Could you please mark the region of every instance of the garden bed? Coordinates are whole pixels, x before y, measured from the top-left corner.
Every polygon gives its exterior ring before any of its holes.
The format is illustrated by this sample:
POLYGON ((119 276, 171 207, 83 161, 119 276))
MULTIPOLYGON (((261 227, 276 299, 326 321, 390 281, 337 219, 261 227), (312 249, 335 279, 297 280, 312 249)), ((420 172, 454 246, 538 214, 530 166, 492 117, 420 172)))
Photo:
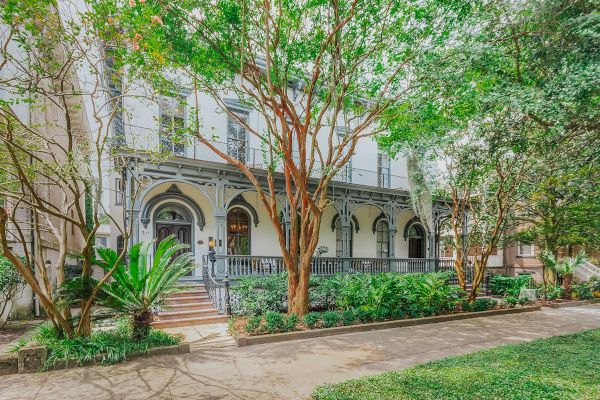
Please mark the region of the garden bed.
POLYGON ((557 309, 567 307, 573 307, 592 304, 600 302, 599 297, 594 299, 582 300, 574 300, 558 299, 544 304, 544 306, 557 309))
POLYGON ((272 343, 328 336, 357 332, 421 325, 480 317, 518 313, 538 311, 542 308, 538 305, 515 308, 500 308, 491 310, 475 312, 465 312, 419 318, 414 318, 359 324, 316 329, 309 329, 297 331, 281 333, 266 334, 255 336, 249 336, 239 335, 235 337, 237 347, 242 347, 260 344, 272 343))
POLYGON ((23 340, 13 347, 10 354, 6 355, 3 361, 6 366, 4 373, 20 373, 69 368, 87 365, 100 364, 112 364, 139 357, 159 355, 190 353, 189 344, 181 342, 181 338, 158 330, 151 330, 146 338, 138 340, 131 339, 131 328, 126 324, 118 323, 116 328, 108 330, 104 329, 93 332, 90 337, 70 338, 58 337, 53 327, 49 325, 42 325, 28 341, 23 340), (19 360, 18 371, 12 370, 11 359, 19 360), (27 365, 21 365, 24 361, 27 365))

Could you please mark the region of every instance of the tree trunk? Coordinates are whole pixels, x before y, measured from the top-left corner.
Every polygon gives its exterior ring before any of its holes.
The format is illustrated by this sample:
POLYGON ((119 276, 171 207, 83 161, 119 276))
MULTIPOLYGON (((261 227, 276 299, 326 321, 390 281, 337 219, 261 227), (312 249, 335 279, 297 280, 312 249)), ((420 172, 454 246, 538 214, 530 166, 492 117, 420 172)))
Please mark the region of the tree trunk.
POLYGON ((572 288, 571 287, 572 275, 573 274, 569 273, 563 276, 563 280, 564 296, 567 299, 571 299, 571 292, 572 288))
POLYGON ((141 312, 133 315, 133 319, 132 340, 143 340, 147 337, 150 332, 151 328, 151 324, 153 321, 153 313, 149 310, 145 310, 141 312))
POLYGON ((309 289, 310 269, 312 257, 307 260, 309 261, 300 262, 297 274, 288 274, 288 314, 296 314, 299 316, 303 316, 308 312, 309 306, 309 289))

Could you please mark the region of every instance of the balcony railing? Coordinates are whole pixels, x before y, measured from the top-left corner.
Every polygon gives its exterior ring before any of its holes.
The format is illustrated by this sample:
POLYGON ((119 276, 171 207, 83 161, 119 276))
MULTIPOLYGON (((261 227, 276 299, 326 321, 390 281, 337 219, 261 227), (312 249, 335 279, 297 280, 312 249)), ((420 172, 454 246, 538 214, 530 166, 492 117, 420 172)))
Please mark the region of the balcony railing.
MULTIPOLYGON (((185 137, 176 139, 161 137, 160 132, 154 129, 140 127, 128 124, 125 129, 128 140, 128 147, 142 151, 161 152, 171 154, 178 157, 221 163, 227 162, 215 153, 207 146, 194 137, 185 137)), ((351 167, 348 165, 338 171, 332 180, 336 182, 400 190, 409 190, 408 177, 351 167)), ((282 161, 276 158, 272 160, 266 149, 247 147, 241 151, 239 147, 232 149, 227 143, 215 141, 210 142, 224 154, 231 154, 250 168, 267 169, 270 165, 277 172, 283 172, 283 166, 282 161)), ((320 178, 323 172, 323 167, 316 161, 311 172, 311 178, 320 178)))

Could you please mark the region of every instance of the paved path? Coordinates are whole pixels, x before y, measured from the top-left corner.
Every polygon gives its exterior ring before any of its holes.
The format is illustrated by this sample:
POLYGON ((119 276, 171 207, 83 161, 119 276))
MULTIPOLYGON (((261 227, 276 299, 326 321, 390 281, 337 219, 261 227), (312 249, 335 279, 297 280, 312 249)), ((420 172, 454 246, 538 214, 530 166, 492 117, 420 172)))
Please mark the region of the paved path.
POLYGON ((463 354, 508 343, 513 343, 600 327, 600 305, 585 306, 511 315, 488 317, 413 327, 409 327, 265 345, 260 345, 239 349, 229 346, 201 349, 188 355, 147 358, 113 366, 97 366, 38 374, 0 377, 0 399, 87 399, 91 400, 116 399, 306 399, 317 385, 409 366, 452 355, 463 354))

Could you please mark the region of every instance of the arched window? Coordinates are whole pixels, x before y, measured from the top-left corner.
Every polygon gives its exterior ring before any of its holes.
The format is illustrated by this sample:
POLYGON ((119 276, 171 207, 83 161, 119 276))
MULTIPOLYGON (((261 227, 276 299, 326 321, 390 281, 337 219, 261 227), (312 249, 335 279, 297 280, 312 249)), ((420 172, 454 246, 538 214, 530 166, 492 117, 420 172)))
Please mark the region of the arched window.
MULTIPOLYGON (((342 225, 341 218, 337 218, 335 222, 336 247, 336 257, 343 257, 343 244, 342 225)), ((352 257, 353 251, 353 240, 354 222, 351 222, 350 236, 349 247, 349 256, 352 257)))
POLYGON ((386 220, 380 220, 376 226, 376 253, 378 258, 388 258, 389 256, 390 239, 389 230, 389 226, 386 220))
POLYGON ((236 207, 230 210, 227 215, 227 242, 228 254, 233 255, 250 255, 250 218, 248 212, 242 208, 236 207))
POLYGON ((116 241, 116 250, 117 254, 121 254, 122 250, 123 251, 125 244, 124 238, 122 235, 118 235, 116 241))

